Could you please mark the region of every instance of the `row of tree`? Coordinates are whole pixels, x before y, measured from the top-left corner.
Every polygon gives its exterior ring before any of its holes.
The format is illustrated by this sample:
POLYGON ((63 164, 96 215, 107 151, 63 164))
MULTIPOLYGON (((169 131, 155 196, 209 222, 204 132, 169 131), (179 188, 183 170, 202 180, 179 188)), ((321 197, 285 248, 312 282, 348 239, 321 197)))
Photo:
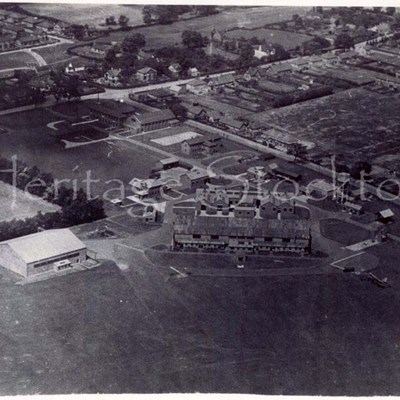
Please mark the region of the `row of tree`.
POLYGON ((0 180, 10 185, 14 185, 19 189, 44 199, 49 202, 59 205, 62 209, 57 212, 43 214, 39 212, 37 216, 23 221, 12 220, 14 221, 0 223, 0 241, 36 232, 40 229, 47 229, 67 227, 90 222, 105 218, 105 213, 102 200, 98 198, 94 199, 88 199, 84 190, 80 189, 76 191, 63 185, 57 185, 51 173, 42 173, 38 167, 29 167, 24 162, 16 161, 15 169, 12 161, 5 158, 0 158, 0 180), (16 183, 14 181, 14 174, 9 171, 15 170, 16 183))

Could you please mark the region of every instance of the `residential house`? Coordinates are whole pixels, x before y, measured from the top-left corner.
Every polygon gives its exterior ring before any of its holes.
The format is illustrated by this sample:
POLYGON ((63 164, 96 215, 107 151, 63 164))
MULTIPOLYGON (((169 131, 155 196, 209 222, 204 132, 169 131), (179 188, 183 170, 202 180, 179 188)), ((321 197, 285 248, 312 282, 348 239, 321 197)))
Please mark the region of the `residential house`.
POLYGON ((4 34, 6 35, 0 35, 0 51, 4 51, 9 50, 13 48, 15 44, 15 41, 13 36, 9 34, 4 34))
POLYGON ((309 62, 302 58, 298 58, 290 61, 289 62, 293 69, 297 71, 301 71, 305 70, 309 68, 309 62))
POLYGON ((95 41, 92 45, 90 49, 90 52, 96 54, 96 55, 105 56, 109 50, 113 47, 113 44, 111 42, 107 41, 95 41))
POLYGON ((22 25, 27 27, 28 29, 35 30, 40 23, 44 22, 44 20, 36 17, 28 16, 22 21, 22 25))
POLYGON ((113 86, 120 84, 121 78, 121 69, 116 69, 112 68, 106 72, 103 77, 106 84, 113 86))
POLYGON ((196 67, 192 67, 188 69, 188 75, 191 77, 198 77, 200 74, 199 70, 196 67))
POLYGON ((254 57, 258 59, 262 59, 264 57, 271 57, 275 56, 276 52, 276 49, 270 44, 259 44, 261 45, 254 46, 254 57))
POLYGON ((85 71, 86 67, 84 64, 72 63, 71 61, 65 68, 64 72, 67 74, 77 74, 85 71))
POLYGON ((248 124, 248 122, 244 121, 240 121, 232 117, 228 116, 224 116, 220 121, 219 124, 223 127, 228 129, 238 134, 244 133, 247 128, 248 124))
POLYGON ((180 176, 180 183, 184 189, 196 189, 204 187, 210 180, 210 177, 207 171, 202 169, 194 168, 193 169, 184 174, 180 176))
POLYGON ((14 12, 9 12, 6 18, 6 19, 8 22, 20 24, 23 20, 27 18, 27 16, 25 15, 14 12))
POLYGON ((183 94, 185 91, 185 90, 184 86, 178 85, 173 85, 168 88, 168 89, 172 94, 177 95, 183 94))
POLYGON ((209 88, 207 84, 204 80, 200 79, 196 79, 187 83, 186 86, 187 91, 194 94, 199 95, 207 93, 209 90, 209 88))
POLYGON ((24 47, 30 47, 39 45, 42 43, 41 39, 38 35, 34 35, 32 34, 28 36, 19 37, 16 41, 17 46, 24 47))
POLYGON ((217 135, 210 135, 207 137, 199 136, 191 139, 185 140, 181 145, 181 150, 183 154, 189 155, 194 157, 198 156, 203 155, 209 156, 214 154, 221 150, 222 146, 223 146, 221 137, 217 135))
POLYGON ((283 63, 275 63, 269 66, 268 73, 272 75, 279 75, 292 72, 292 68, 288 61, 283 63))
POLYGON ((43 31, 48 33, 52 33, 54 30, 54 26, 56 25, 52 22, 47 20, 43 20, 45 21, 40 22, 37 24, 37 28, 43 31))
POLYGON ((235 77, 231 74, 223 74, 225 75, 220 75, 216 77, 211 79, 208 84, 208 85, 211 89, 212 90, 217 90, 226 86, 237 86, 237 83, 235 77))
POLYGON ((146 67, 139 69, 136 73, 136 79, 142 82, 152 82, 156 80, 158 75, 156 70, 150 67, 146 67))
POLYGON ((255 67, 250 67, 244 74, 243 76, 246 81, 257 80, 259 80, 267 76, 268 76, 268 70, 267 68, 255 67))
POLYGON ((171 73, 175 75, 179 75, 182 71, 182 68, 180 64, 178 63, 174 63, 170 65, 168 69, 171 73))

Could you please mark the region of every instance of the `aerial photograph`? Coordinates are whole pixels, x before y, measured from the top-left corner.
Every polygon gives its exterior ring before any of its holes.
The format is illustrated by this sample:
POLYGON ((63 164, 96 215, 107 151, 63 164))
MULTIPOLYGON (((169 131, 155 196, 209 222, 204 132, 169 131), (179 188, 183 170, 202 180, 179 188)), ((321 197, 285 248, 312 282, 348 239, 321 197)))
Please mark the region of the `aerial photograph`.
POLYGON ((155 394, 178 393, 309 396, 400 396, 400 7, 376 7, 244 5, 39 3, 5 2, 0 3, 0 396, 75 394, 155 394))

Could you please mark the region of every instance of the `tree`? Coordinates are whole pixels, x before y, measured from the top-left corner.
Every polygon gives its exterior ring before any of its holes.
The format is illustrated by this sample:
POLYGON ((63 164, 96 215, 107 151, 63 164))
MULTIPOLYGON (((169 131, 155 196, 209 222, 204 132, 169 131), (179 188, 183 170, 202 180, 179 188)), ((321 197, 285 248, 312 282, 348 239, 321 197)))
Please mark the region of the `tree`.
POLYGON ((219 13, 219 12, 216 6, 195 6, 196 11, 197 11, 200 16, 207 16, 219 13))
POLYGON ((129 22, 129 18, 123 15, 121 15, 118 20, 118 24, 123 28, 126 28, 127 27, 129 22))
POLYGON ((237 60, 238 66, 239 68, 243 68, 248 67, 251 63, 254 57, 254 49, 251 45, 250 43, 245 43, 240 49, 239 59, 237 60))
POLYGON ((107 26, 114 25, 116 25, 116 21, 114 16, 110 16, 106 18, 105 22, 107 26))
POLYGON ((145 5, 142 10, 143 22, 146 24, 150 24, 153 22, 153 18, 154 6, 149 5, 145 5))
POLYGON ((186 30, 182 33, 182 44, 187 47, 190 48, 195 48, 204 47, 205 43, 205 39, 200 33, 196 31, 186 30))
POLYGON ((108 69, 114 65, 117 59, 115 50, 114 48, 110 48, 107 52, 105 56, 103 61, 103 65, 104 69, 108 69))
POLYGON ((349 49, 354 47, 354 39, 349 35, 344 33, 340 33, 342 34, 337 35, 334 43, 335 47, 343 49, 349 49))
POLYGON ((144 47, 146 43, 144 35, 139 33, 135 33, 135 34, 127 36, 123 40, 121 48, 124 53, 127 53, 136 54, 139 50, 140 49, 144 47))
POLYGON ((386 10, 387 14, 393 16, 396 12, 396 8, 394 7, 386 7, 386 10))
POLYGON ((360 179, 361 175, 362 170, 363 171, 368 174, 370 173, 372 169, 371 164, 367 161, 362 161, 360 160, 355 162, 352 166, 350 170, 350 174, 352 178, 356 179, 360 179))

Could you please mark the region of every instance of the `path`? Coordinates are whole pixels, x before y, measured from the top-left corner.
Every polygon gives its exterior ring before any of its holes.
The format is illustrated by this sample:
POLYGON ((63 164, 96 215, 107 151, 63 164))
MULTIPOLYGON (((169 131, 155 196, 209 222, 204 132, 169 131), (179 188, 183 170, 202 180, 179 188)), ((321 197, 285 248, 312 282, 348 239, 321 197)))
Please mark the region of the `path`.
POLYGON ((31 48, 30 49, 26 49, 23 51, 33 56, 37 62, 39 66, 39 67, 46 66, 47 64, 46 60, 39 54, 34 51, 33 52, 31 48))

